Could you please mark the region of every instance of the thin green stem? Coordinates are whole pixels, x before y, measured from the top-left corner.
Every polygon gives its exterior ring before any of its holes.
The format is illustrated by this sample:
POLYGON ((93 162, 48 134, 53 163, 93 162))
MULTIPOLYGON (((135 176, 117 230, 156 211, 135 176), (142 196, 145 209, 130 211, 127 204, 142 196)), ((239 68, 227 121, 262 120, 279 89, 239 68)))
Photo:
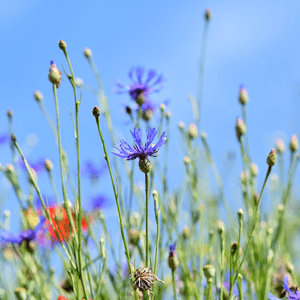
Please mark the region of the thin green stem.
POLYGON ((149 215, 149 174, 147 173, 145 173, 145 185, 146 203, 146 252, 146 267, 150 266, 149 265, 149 219, 148 221, 149 215))
POLYGON ((174 299, 177 300, 176 286, 175 275, 175 270, 172 270, 172 281, 173 287, 174 299))

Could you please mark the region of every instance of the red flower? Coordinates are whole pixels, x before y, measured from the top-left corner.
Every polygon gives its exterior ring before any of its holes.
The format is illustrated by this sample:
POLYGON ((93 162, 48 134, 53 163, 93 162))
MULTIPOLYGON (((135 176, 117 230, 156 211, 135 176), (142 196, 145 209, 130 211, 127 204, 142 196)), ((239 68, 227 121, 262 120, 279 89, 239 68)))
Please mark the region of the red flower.
MULTIPOLYGON (((58 237, 55 233, 55 232, 51 226, 49 225, 48 229, 50 234, 50 238, 53 242, 57 242, 60 240, 64 240, 69 241, 72 228, 68 218, 66 209, 59 205, 52 205, 54 206, 50 206, 47 210, 50 215, 51 220, 58 234, 58 237)), ((82 229, 84 232, 87 231, 88 227, 88 216, 84 216, 82 219, 82 229)), ((71 213, 74 221, 75 222, 73 211, 71 209, 71 213)), ((49 220, 47 220, 47 224, 50 224, 49 220)))
MULTIPOLYGON (((61 295, 60 295, 57 300, 68 300, 68 299, 61 295)), ((93 299, 88 299, 91 300, 93 299)))

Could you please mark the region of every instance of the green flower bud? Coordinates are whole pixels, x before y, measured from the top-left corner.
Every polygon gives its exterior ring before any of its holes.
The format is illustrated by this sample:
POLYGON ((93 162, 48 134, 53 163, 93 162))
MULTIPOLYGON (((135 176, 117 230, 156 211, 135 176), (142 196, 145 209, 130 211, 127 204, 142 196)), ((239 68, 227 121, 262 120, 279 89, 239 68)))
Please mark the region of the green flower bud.
POLYGON ((99 107, 95 106, 92 111, 93 115, 95 118, 99 118, 100 114, 101 116, 101 111, 99 107))
POLYGON ((207 280, 211 278, 214 278, 215 274, 215 267, 212 265, 206 265, 203 267, 203 271, 205 276, 207 280))
POLYGON ((290 146, 291 153, 292 152, 293 152, 297 151, 299 147, 298 140, 296 135, 292 135, 289 146, 290 146))
POLYGON ((246 133, 246 126, 242 119, 240 118, 238 118, 236 122, 236 132, 238 140, 240 140, 242 136, 246 133))
POLYGON ((67 46, 66 42, 62 40, 60 40, 58 44, 59 44, 59 48, 64 51, 66 50, 67 46))
POLYGON ((90 58, 92 55, 92 51, 88 48, 87 47, 85 48, 84 49, 83 53, 86 58, 90 58))
POLYGON ((135 229, 130 229, 129 232, 129 243, 135 246, 137 246, 138 242, 139 242, 140 236, 139 232, 135 229))
POLYGON ((282 154, 285 150, 285 146, 283 141, 281 139, 277 139, 276 144, 276 149, 278 152, 278 153, 282 154))
POLYGON ((190 236, 190 230, 188 226, 185 226, 183 230, 183 237, 185 240, 189 238, 190 236))
POLYGON ((36 90, 34 93, 34 98, 37 102, 41 102, 43 99, 43 95, 40 91, 36 90))
POLYGON ((245 105, 248 101, 248 95, 246 89, 243 87, 240 88, 239 97, 239 102, 243 105, 245 105))
POLYGON ((49 173, 53 168, 53 164, 50 159, 46 159, 44 163, 45 168, 49 173))
POLYGON ((205 10, 205 20, 208 21, 211 19, 211 10, 212 9, 208 8, 205 10))
POLYGON ((197 137, 198 131, 197 126, 193 123, 192 122, 189 126, 188 131, 188 137, 191 139, 195 139, 197 137))
POLYGON ((152 166, 148 158, 141 159, 140 157, 139 162, 139 167, 142 172, 146 174, 146 173, 150 172, 150 171, 152 167, 152 166))
POLYGON ((273 148, 270 152, 267 158, 267 163, 269 166, 270 167, 274 166, 276 164, 277 156, 276 150, 273 148))

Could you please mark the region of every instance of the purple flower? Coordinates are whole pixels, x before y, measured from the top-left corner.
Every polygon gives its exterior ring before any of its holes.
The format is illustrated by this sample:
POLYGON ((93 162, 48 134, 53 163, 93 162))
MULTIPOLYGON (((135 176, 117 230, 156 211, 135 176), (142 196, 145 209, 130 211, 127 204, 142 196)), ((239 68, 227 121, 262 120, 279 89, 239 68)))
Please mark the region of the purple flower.
POLYGON ((152 129, 150 128, 147 129, 147 141, 143 147, 142 142, 142 130, 134 128, 134 132, 130 131, 133 138, 136 143, 132 148, 128 143, 121 139, 120 140, 120 145, 115 147, 112 153, 122 158, 126 158, 128 160, 133 160, 137 158, 141 159, 145 159, 149 156, 156 157, 156 154, 161 146, 165 143, 166 136, 164 131, 156 145, 151 144, 156 136, 157 132, 155 128, 152 129))
POLYGON ((147 76, 143 82, 144 69, 143 67, 132 67, 128 75, 133 84, 127 86, 123 85, 120 81, 116 79, 116 84, 115 91, 120 94, 128 92, 132 100, 137 101, 138 96, 142 94, 147 101, 147 96, 151 93, 159 91, 162 87, 164 79, 162 75, 157 76, 156 70, 150 69, 147 76), (134 77, 134 72, 136 76, 136 80, 134 77), (155 81, 155 77, 157 77, 155 81))
POLYGON ((104 195, 95 195, 88 204, 88 211, 93 211, 103 209, 109 202, 108 198, 104 195))
POLYGON ((134 128, 134 132, 130 131, 133 138, 136 143, 133 148, 125 141, 120 139, 120 145, 115 147, 112 153, 122 158, 126 158, 128 160, 133 160, 139 157, 139 167, 142 172, 147 173, 151 170, 151 164, 148 158, 149 156, 156 157, 156 154, 161 146, 165 143, 166 139, 165 131, 161 136, 159 140, 156 145, 152 144, 153 141, 157 133, 156 129, 154 127, 153 129, 149 128, 147 130, 147 141, 143 147, 142 142, 142 133, 141 129, 134 128))
POLYGON ((9 134, 5 133, 3 134, 1 134, 0 137, 0 145, 7 143, 10 139, 9 134))
POLYGON ((94 181, 97 181, 102 174, 107 170, 107 165, 105 161, 101 164, 103 165, 97 166, 94 162, 90 161, 86 161, 82 170, 82 175, 85 176, 94 181))
POLYGON ((43 217, 42 217, 39 224, 37 225, 35 229, 29 229, 25 231, 23 231, 17 234, 14 234, 4 229, 0 229, 0 241, 7 243, 19 244, 19 245, 24 241, 29 241, 27 242, 33 241, 38 239, 39 234, 46 230, 46 228, 43 228, 45 224, 47 218, 43 217))
MULTIPOLYGON (((45 170, 45 159, 41 159, 35 162, 32 162, 27 160, 28 163, 31 168, 37 173, 41 172, 45 170)), ((19 159, 19 164, 23 170, 27 170, 25 164, 22 159, 20 161, 19 159)))
MULTIPOLYGON (((300 300, 300 293, 297 289, 290 287, 292 288, 289 288, 288 283, 288 278, 286 275, 284 278, 284 284, 282 285, 285 290, 286 290, 288 299, 291 300, 300 300)), ((268 294, 268 299, 273 300, 280 300, 280 299, 276 297, 271 293, 268 294)))

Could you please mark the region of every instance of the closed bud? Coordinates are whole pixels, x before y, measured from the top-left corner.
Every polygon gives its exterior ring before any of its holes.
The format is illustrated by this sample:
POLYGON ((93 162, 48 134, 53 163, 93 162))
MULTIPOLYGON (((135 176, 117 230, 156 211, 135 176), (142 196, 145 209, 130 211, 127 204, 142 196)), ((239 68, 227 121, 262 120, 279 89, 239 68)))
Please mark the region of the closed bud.
POLYGON ((259 202, 259 195, 256 191, 253 195, 253 201, 255 206, 257 206, 259 202))
POLYGON ((34 93, 34 98, 37 102, 41 102, 43 99, 43 95, 40 91, 36 90, 34 93))
POLYGON ((236 133, 237 135, 239 141, 240 139, 246 132, 246 126, 242 119, 240 118, 238 118, 236 122, 236 133))
POLYGON ((185 226, 183 230, 183 237, 185 240, 189 238, 190 236, 190 230, 188 226, 185 226))
POLYGON ((211 19, 211 10, 212 9, 208 8, 205 10, 205 20, 208 21, 211 19))
POLYGON ((147 173, 149 173, 152 168, 152 166, 148 158, 140 158, 139 161, 139 167, 142 172, 146 174, 147 173))
POLYGON ((177 270, 176 269, 179 265, 179 261, 175 251, 175 245, 170 245, 170 248, 168 260, 168 264, 171 270, 173 271, 177 270))
POLYGON ((276 150, 273 148, 270 152, 267 158, 267 163, 269 166, 270 167, 274 166, 276 164, 277 156, 276 150))
POLYGON ((223 234, 224 230, 225 230, 224 223, 222 221, 218 220, 217 223, 217 229, 219 233, 219 234, 223 234))
POLYGON ((144 110, 142 114, 142 118, 146 121, 149 121, 153 116, 153 110, 149 109, 145 109, 147 110, 144 110))
POLYGON ((231 254, 234 255, 235 255, 238 249, 238 243, 237 242, 233 242, 231 245, 231 254))
POLYGON ((250 167, 250 172, 252 176, 252 177, 256 177, 258 175, 259 169, 258 171, 258 166, 254 163, 252 163, 250 167))
POLYGON ((243 105, 245 105, 248 101, 248 95, 246 89, 242 86, 241 86, 239 94, 239 102, 243 105))
POLYGON ((279 139, 277 139, 276 144, 276 149, 278 152, 278 153, 282 154, 285 150, 285 146, 283 140, 279 139))
POLYGON ((45 168, 49 173, 53 168, 53 164, 50 159, 46 159, 44 163, 45 168))
POLYGON ((197 137, 198 131, 197 126, 193 123, 189 125, 188 132, 188 137, 191 139, 195 139, 197 137))
POLYGON ((202 140, 206 140, 207 136, 207 133, 203 131, 202 130, 201 135, 202 140))
POLYGON ((279 204, 277 208, 279 212, 283 212, 284 210, 284 205, 283 204, 279 204))
POLYGON ((244 214, 243 210, 241 209, 239 209, 237 214, 239 219, 242 219, 244 214))
POLYGON ((95 106, 92 111, 93 115, 95 118, 99 118, 99 117, 101 113, 101 111, 99 107, 95 106))
POLYGON ((90 58, 92 55, 92 51, 88 48, 87 47, 85 48, 84 49, 83 53, 86 58, 90 58))
POLYGON ((203 271, 205 276, 207 280, 215 277, 215 267, 212 265, 206 265, 203 267, 203 271))
POLYGON ((181 120, 178 124, 178 128, 181 130, 183 130, 185 127, 185 123, 182 121, 181 120))
POLYGON ((66 42, 62 40, 60 40, 58 44, 59 44, 59 48, 64 51, 66 50, 67 46, 66 42))
POLYGON ((291 153, 292 152, 293 152, 297 151, 299 147, 298 140, 296 135, 292 135, 289 146, 290 146, 291 153))
POLYGON ((50 68, 48 74, 48 78, 51 83, 56 85, 57 89, 60 85, 61 81, 61 76, 62 74, 58 68, 57 68, 55 63, 53 62, 55 61, 51 61, 50 66, 50 68))
POLYGON ((126 105, 125 110, 127 114, 131 115, 132 111, 132 110, 128 105, 127 107, 126 105))
POLYGON ((135 229, 130 229, 129 232, 129 243, 135 246, 137 246, 138 242, 139 242, 140 236, 139 232, 135 229))
POLYGON ((16 136, 13 134, 11 134, 11 139, 12 143, 15 143, 16 141, 16 136))
POLYGON ((185 158, 184 156, 184 161, 185 165, 187 165, 191 163, 191 159, 190 158, 186 156, 185 158))
POLYGON ((164 111, 166 107, 167 106, 163 103, 161 103, 160 106, 161 111, 164 111))
POLYGON ((170 111, 166 111, 166 118, 169 119, 170 119, 171 115, 171 112, 170 111))
POLYGON ((139 93, 135 100, 136 100, 136 103, 140 106, 141 106, 146 102, 146 98, 143 92, 139 93))
POLYGON ((78 87, 82 87, 83 85, 83 80, 80 78, 76 78, 75 81, 75 85, 78 87))
MULTIPOLYGON (((12 118, 13 115, 13 111, 12 110, 8 110, 7 112, 7 116, 8 118, 12 118)), ((1 299, 1 298, 0 297, 0 299, 1 299)))

